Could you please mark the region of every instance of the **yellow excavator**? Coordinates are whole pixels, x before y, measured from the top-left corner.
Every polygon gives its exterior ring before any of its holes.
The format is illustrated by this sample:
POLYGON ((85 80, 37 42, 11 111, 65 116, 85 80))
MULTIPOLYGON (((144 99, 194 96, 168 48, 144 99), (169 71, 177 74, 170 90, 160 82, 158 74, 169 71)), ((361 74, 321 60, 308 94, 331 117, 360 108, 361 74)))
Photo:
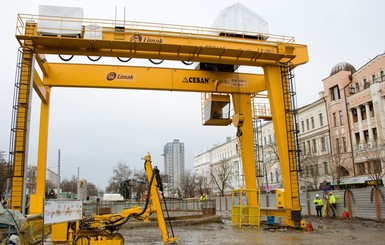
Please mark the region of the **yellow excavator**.
POLYGON ((165 245, 166 244, 177 242, 177 239, 174 235, 171 222, 169 224, 171 235, 170 237, 165 220, 160 200, 160 196, 161 194, 164 201, 163 186, 159 170, 156 166, 152 169, 151 158, 150 154, 144 157, 144 165, 148 180, 148 193, 144 207, 136 206, 128 209, 124 209, 120 214, 107 214, 99 215, 95 214, 90 218, 85 218, 79 221, 53 225, 52 234, 52 242, 56 242, 63 241, 63 235, 64 233, 66 242, 78 245, 115 244, 118 245, 124 244, 124 238, 122 234, 118 232, 122 225, 123 225, 130 220, 138 220, 146 222, 148 221, 151 214, 156 213, 158 224, 165 245), (62 238, 57 240, 56 237, 62 237, 62 238))

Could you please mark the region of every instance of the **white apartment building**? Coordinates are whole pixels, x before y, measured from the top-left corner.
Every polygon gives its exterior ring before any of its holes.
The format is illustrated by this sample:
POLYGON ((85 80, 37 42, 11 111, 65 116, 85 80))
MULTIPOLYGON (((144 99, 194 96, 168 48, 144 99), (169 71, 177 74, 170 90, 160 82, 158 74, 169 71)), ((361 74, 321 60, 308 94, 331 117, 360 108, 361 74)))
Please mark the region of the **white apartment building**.
POLYGON ((331 183, 332 179, 330 175, 331 171, 331 167, 329 163, 330 149, 329 127, 328 122, 326 108, 326 100, 322 91, 320 94, 320 99, 312 103, 298 109, 299 136, 299 140, 301 152, 300 162, 299 183, 300 190, 318 189, 320 184, 325 181, 331 183))
POLYGON ((244 186, 244 179, 242 165, 240 156, 239 151, 239 143, 238 138, 227 137, 225 143, 217 145, 215 145, 210 149, 195 156, 194 159, 194 170, 197 177, 202 177, 206 178, 208 183, 210 183, 210 189, 211 195, 218 195, 219 191, 218 188, 212 179, 212 174, 217 175, 221 172, 229 175, 229 180, 226 186, 224 191, 226 194, 230 194, 232 189, 236 189, 244 186))
MULTIPOLYGON (((301 149, 301 155, 300 160, 299 184, 301 190, 312 189, 318 189, 320 183, 324 181, 330 182, 330 167, 328 163, 329 149, 330 151, 329 140, 329 133, 326 109, 325 104, 325 100, 322 93, 320 93, 320 99, 312 103, 298 109, 298 115, 299 145, 301 149)), ((274 130, 274 126, 272 121, 266 121, 262 126, 262 142, 263 148, 262 171, 263 175, 258 178, 259 186, 263 192, 271 192, 278 188, 282 188, 282 177, 280 173, 280 164, 278 155, 274 130)))

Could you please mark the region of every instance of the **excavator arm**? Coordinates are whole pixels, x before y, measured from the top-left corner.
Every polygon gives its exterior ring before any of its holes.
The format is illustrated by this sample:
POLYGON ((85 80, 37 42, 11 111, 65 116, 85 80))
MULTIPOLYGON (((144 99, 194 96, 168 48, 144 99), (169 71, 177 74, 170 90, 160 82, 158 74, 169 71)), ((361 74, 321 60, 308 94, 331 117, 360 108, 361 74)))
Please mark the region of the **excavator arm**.
MULTIPOLYGON (((118 232, 122 225, 123 225, 130 220, 134 219, 146 222, 148 221, 151 214, 155 213, 157 218, 158 224, 164 243, 167 244, 176 242, 177 240, 173 233, 171 224, 172 237, 170 237, 163 213, 159 193, 163 193, 163 187, 158 168, 156 167, 152 167, 150 154, 144 157, 144 164, 148 179, 148 193, 144 207, 135 206, 124 210, 120 213, 116 214, 105 214, 101 215, 95 214, 90 218, 75 222, 69 224, 67 240, 68 242, 72 242, 77 245, 84 244, 94 245, 101 244, 115 244, 119 245, 124 244, 124 237, 118 232)), ((64 230, 57 229, 53 229, 53 233, 60 233, 64 230)), ((57 234, 53 234, 52 238, 57 237, 57 234)))

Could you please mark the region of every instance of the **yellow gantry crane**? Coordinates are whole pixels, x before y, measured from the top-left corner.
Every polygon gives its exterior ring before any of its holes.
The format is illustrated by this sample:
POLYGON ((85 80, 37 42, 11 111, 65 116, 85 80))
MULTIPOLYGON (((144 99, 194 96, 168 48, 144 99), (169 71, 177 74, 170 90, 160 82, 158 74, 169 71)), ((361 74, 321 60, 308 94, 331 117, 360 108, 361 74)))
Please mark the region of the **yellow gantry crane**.
MULTIPOLYGON (((232 123, 236 127, 241 147, 241 153, 246 189, 255 189, 257 185, 254 149, 253 120, 253 98, 256 94, 267 91, 274 125, 284 188, 284 205, 280 208, 262 209, 261 214, 283 217, 286 226, 298 227, 302 225, 301 209, 299 200, 297 152, 293 114, 293 93, 290 74, 292 69, 308 61, 307 46, 300 44, 296 44, 293 37, 196 27, 134 22, 19 14, 17 20, 16 37, 20 45, 20 57, 18 63, 17 97, 15 101, 12 154, 14 168, 12 181, 11 208, 23 210, 24 178, 27 164, 28 124, 30 109, 30 96, 32 87, 41 99, 41 106, 36 194, 30 196, 30 213, 42 213, 45 182, 50 96, 51 88, 59 87, 106 88, 198 92, 204 93, 208 103, 204 105, 204 125, 228 125, 232 123), (125 62, 132 58, 149 59, 153 62, 161 60, 183 61, 186 65, 195 62, 199 64, 195 70, 187 69, 147 67, 134 67, 125 62), (102 57, 115 57, 124 62, 119 65, 108 65, 96 63, 82 63, 64 62, 74 56, 85 56, 95 61, 102 57), (238 73, 236 68, 243 65, 263 68, 263 74, 238 73), (228 117, 226 110, 230 96, 233 103, 233 115, 228 117), (59 55, 63 61, 49 62, 51 55, 59 55), (72 28, 76 22, 80 28, 72 28), (46 21, 52 24, 47 26, 46 21)), ((258 202, 254 196, 250 195, 247 200, 251 204, 258 202)))

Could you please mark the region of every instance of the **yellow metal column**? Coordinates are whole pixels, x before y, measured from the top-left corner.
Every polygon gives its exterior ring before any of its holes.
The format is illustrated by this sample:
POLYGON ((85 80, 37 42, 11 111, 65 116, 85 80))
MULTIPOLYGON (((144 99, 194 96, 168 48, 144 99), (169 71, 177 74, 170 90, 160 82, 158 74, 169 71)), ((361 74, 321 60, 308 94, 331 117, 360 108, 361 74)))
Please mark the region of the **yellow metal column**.
POLYGON ((11 149, 13 156, 13 168, 11 200, 10 207, 13 209, 18 210, 24 213, 24 202, 23 202, 25 194, 25 179, 27 164, 27 159, 29 127, 31 97, 33 72, 34 54, 32 47, 26 46, 23 50, 21 57, 20 72, 19 80, 16 85, 18 88, 18 98, 14 108, 16 111, 16 120, 15 125, 12 129, 14 133, 14 149, 11 149))
POLYGON ((296 162, 295 152, 290 150, 289 149, 289 144, 294 145, 294 137, 289 134, 294 133, 293 128, 293 121, 292 116, 288 116, 287 113, 291 113, 290 93, 284 89, 289 87, 287 78, 282 76, 280 66, 264 66, 265 79, 267 87, 274 126, 274 128, 279 156, 285 198, 284 208, 287 210, 291 210, 290 217, 284 218, 284 224, 291 226, 298 226, 293 224, 302 220, 300 212, 301 208, 299 199, 298 178, 295 166, 296 162))
MULTIPOLYGON (((255 153, 254 148, 254 140, 252 120, 252 111, 251 98, 250 94, 236 94, 232 94, 235 115, 233 121, 234 126, 238 128, 238 133, 240 145, 240 151, 242 159, 243 172, 245 180, 246 189, 256 189, 257 185, 256 180, 255 153)), ((257 197, 255 193, 251 192, 249 197, 248 204, 251 205, 257 205, 257 197)))
POLYGON ((38 153, 36 187, 36 193, 30 196, 30 214, 41 214, 43 211, 43 201, 45 194, 45 187, 47 159, 48 132, 49 118, 50 93, 50 88, 46 87, 46 102, 42 101, 41 104, 40 120, 39 139, 38 153))

